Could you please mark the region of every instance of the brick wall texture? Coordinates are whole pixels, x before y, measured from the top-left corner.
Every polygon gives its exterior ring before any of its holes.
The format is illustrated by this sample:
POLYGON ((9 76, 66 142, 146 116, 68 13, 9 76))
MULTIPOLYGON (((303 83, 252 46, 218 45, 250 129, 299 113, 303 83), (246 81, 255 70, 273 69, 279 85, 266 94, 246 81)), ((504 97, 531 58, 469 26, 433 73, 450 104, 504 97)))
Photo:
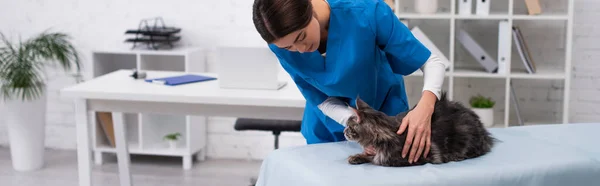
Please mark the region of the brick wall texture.
MULTIPOLYGON (((163 16, 167 24, 182 27, 183 43, 187 45, 210 47, 217 45, 264 46, 253 27, 251 19, 251 1, 226 0, 222 1, 203 1, 181 0, 170 1, 146 0, 117 1, 119 0, 95 1, 61 0, 55 1, 22 1, 0 0, 0 31, 13 38, 26 38, 49 28, 70 33, 76 40, 76 44, 82 52, 86 68, 91 66, 91 49, 124 45, 124 30, 137 27, 138 20, 150 17, 163 16)), ((600 27, 598 23, 600 0, 578 0, 575 5, 572 65, 572 96, 570 100, 570 122, 596 122, 600 120, 600 87, 598 83, 600 68, 600 44, 600 27)), ((237 132, 233 130, 233 118, 214 117, 209 119, 209 156, 219 158, 263 158, 272 148, 273 138, 271 134, 266 132, 237 132)), ((74 80, 55 69, 49 69, 46 141, 47 148, 76 149, 74 114, 72 102, 58 98, 58 90, 66 86, 74 84, 74 80)), ((562 81, 556 80, 519 80, 514 82, 523 115, 530 122, 561 122, 562 113, 562 96, 564 88, 562 81)), ((523 30, 536 61, 545 68, 564 68, 564 21, 515 21, 523 30)), ((501 101, 496 112, 496 118, 503 121, 505 80, 489 79, 457 78, 454 85, 457 100, 468 100, 467 95, 482 93, 501 101)), ((457 21, 457 27, 462 26, 474 34, 491 51, 496 51, 495 33, 497 24, 489 21, 457 21)), ((543 0, 542 5, 545 12, 566 12, 567 0, 543 0)), ((422 79, 417 77, 407 78, 411 103, 417 101, 422 85, 422 79)), ((305 144, 303 138, 297 133, 285 133, 281 139, 281 147, 305 144)), ((457 67, 468 67, 476 64, 457 45, 457 67)), ((447 21, 411 21, 430 30, 438 27, 449 28, 447 21)), ((436 42, 447 43, 447 30, 429 33, 436 42)), ((0 145, 8 145, 8 138, 5 124, 0 119, 0 145)), ((522 65, 515 50, 513 50, 513 68, 522 70, 522 65)), ((515 13, 525 12, 523 0, 515 0, 515 13)), ((505 12, 508 8, 494 0, 492 11, 505 12)), ((214 62, 209 61, 209 70, 215 71, 214 62)), ((402 2, 402 6, 411 6, 410 2, 402 2)), ((86 71, 86 79, 91 73, 89 67, 86 71)), ((441 10, 448 10, 443 1, 441 10)), ((441 46, 443 50, 448 51, 448 46, 441 46)), ((513 115, 510 122, 516 122, 513 115)))

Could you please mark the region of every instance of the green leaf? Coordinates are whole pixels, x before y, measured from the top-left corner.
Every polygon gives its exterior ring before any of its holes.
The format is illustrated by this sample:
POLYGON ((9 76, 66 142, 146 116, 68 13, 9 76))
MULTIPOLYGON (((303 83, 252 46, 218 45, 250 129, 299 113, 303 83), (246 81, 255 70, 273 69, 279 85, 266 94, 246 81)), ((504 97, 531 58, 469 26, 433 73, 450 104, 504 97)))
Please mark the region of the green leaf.
POLYGON ((481 95, 479 95, 471 97, 470 101, 470 105, 474 108, 490 108, 494 107, 495 103, 490 97, 485 97, 481 95))
POLYGON ((181 134, 177 132, 178 133, 173 133, 165 135, 164 138, 166 140, 177 140, 180 135, 181 137, 181 134))
POLYGON ((18 45, 13 44, 4 34, 0 33, 3 45, 0 46, 0 90, 1 96, 5 99, 12 99, 31 100, 36 99, 42 95, 45 91, 45 81, 43 77, 44 69, 47 66, 59 65, 66 71, 71 70, 74 66, 78 73, 81 69, 79 53, 69 41, 70 37, 66 34, 62 33, 49 33, 45 31, 40 34, 23 42, 19 40, 18 45))

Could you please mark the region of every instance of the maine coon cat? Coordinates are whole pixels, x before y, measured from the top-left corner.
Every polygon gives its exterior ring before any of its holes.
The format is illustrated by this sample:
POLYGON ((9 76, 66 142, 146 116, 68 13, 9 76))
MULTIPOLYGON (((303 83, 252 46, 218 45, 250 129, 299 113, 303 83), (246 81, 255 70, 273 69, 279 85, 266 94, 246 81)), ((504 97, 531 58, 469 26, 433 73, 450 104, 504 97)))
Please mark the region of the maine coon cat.
POLYGON ((403 118, 408 112, 404 112, 394 116, 389 116, 382 112, 372 108, 358 97, 356 100, 356 108, 353 110, 357 113, 349 119, 344 134, 349 141, 355 141, 364 148, 372 145, 375 151, 375 155, 367 155, 365 152, 348 157, 348 163, 355 164, 372 163, 376 165, 397 167, 402 166, 422 165, 427 163, 438 164, 454 161, 458 161, 478 157, 490 152, 495 140, 483 125, 475 113, 458 102, 448 100, 444 91, 440 99, 436 102, 433 114, 431 120, 431 144, 429 154, 427 158, 420 157, 418 161, 411 164, 408 163, 408 155, 403 159, 401 155, 403 147, 407 137, 408 129, 400 135, 396 133, 400 125, 403 118))

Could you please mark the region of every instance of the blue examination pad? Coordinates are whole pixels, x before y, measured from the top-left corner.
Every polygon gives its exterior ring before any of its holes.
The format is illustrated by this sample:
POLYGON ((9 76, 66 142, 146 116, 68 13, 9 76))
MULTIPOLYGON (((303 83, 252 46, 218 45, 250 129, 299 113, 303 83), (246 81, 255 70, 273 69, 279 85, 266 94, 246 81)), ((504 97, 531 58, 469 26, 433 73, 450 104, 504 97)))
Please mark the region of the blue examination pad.
POLYGON ((327 186, 331 185, 356 186, 370 185, 385 186, 457 185, 516 186, 561 186, 565 185, 596 186, 600 185, 600 133, 600 124, 563 124, 489 129, 496 139, 500 140, 490 153, 479 158, 439 165, 427 164, 422 166, 406 167, 383 167, 370 164, 354 165, 347 164, 347 157, 363 150, 358 144, 351 142, 328 143, 278 149, 267 156, 263 162, 257 182, 257 186, 277 186, 281 185, 292 186, 321 185, 327 186))
POLYGON ((157 83, 171 86, 185 84, 197 82, 212 80, 216 79, 215 77, 203 76, 199 75, 195 75, 187 74, 189 75, 184 75, 167 77, 151 79, 146 79, 146 82, 157 83))

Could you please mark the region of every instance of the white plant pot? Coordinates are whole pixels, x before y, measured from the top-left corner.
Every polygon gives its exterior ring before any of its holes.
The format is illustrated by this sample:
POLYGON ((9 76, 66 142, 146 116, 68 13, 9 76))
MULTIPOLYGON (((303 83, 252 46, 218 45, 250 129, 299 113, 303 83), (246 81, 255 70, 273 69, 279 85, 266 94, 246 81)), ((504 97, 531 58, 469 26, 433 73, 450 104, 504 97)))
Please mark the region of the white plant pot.
POLYGON ((18 171, 30 171, 40 169, 43 167, 44 163, 46 112, 46 95, 44 92, 38 99, 30 101, 23 101, 19 99, 11 100, 6 100, 2 106, 4 120, 5 120, 8 130, 8 138, 10 147, 12 164, 14 169, 18 171))
POLYGON ((432 14, 437 12, 438 6, 438 0, 414 0, 415 10, 417 13, 424 14, 432 14))
POLYGON ((173 150, 177 148, 177 141, 172 140, 168 140, 169 146, 169 148, 173 150))
POLYGON ((484 125, 485 127, 489 127, 493 126, 494 118, 494 112, 493 108, 472 108, 473 111, 477 114, 484 125))

